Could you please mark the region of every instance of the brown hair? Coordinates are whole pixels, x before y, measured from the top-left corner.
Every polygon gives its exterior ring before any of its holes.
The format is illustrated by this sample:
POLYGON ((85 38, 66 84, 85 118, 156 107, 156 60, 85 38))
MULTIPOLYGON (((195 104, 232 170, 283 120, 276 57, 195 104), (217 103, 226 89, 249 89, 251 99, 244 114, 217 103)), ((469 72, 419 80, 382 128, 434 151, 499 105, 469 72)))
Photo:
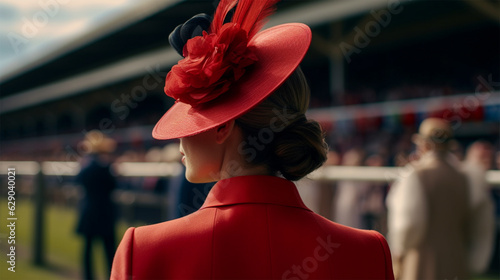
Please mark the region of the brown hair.
POLYGON ((303 73, 299 67, 275 92, 256 107, 236 120, 236 124, 242 129, 244 141, 240 145, 238 149, 240 153, 244 155, 248 163, 254 165, 266 165, 271 173, 281 173, 287 180, 299 180, 322 165, 325 161, 328 148, 320 125, 315 121, 306 119, 305 114, 309 104, 310 91, 303 73))

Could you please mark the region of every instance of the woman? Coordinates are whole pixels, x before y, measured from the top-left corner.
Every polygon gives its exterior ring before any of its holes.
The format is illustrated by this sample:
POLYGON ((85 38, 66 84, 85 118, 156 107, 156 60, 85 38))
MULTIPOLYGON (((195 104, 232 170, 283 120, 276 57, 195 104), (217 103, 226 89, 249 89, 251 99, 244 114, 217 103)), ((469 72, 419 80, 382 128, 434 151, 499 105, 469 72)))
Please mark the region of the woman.
POLYGON ((186 177, 190 182, 201 183, 217 181, 200 210, 183 218, 155 225, 128 229, 117 251, 111 279, 392 279, 391 256, 385 240, 378 232, 356 230, 333 223, 312 212, 303 204, 292 180, 298 180, 316 169, 325 161, 327 149, 319 124, 305 118, 309 97, 307 83, 298 66, 310 44, 311 30, 303 24, 285 24, 257 33, 276 1, 239 1, 231 21, 224 24, 226 15, 238 2, 222 0, 213 19, 203 15, 196 16, 174 30, 169 39, 171 43, 185 58, 172 68, 166 79, 165 93, 178 101, 154 127, 153 136, 158 139, 180 138, 180 149, 186 169, 186 177), (209 29, 201 34, 198 27, 209 29))

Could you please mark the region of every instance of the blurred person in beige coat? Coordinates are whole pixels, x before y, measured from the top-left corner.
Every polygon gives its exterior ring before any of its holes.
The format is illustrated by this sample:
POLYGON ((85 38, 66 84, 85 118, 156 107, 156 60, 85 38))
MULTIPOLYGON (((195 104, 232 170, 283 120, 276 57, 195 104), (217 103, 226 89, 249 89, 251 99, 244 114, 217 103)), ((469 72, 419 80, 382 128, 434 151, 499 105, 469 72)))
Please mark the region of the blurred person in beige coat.
POLYGON ((495 220, 494 203, 491 192, 491 188, 486 179, 486 172, 493 167, 494 148, 492 144, 486 141, 480 140, 471 144, 467 150, 465 160, 462 167, 470 182, 470 199, 472 215, 471 235, 472 237, 470 247, 468 254, 470 271, 476 274, 484 273, 488 267, 495 247, 495 220))
POLYGON ((449 151, 452 135, 452 130, 448 122, 442 119, 430 118, 423 121, 419 129, 419 133, 414 135, 413 139, 418 149, 419 160, 409 163, 408 170, 412 171, 401 176, 391 188, 387 198, 388 216, 388 240, 393 257, 394 272, 397 279, 409 280, 414 279, 467 279, 469 275, 467 256, 470 237, 470 229, 469 185, 466 175, 461 172, 459 162, 449 151))

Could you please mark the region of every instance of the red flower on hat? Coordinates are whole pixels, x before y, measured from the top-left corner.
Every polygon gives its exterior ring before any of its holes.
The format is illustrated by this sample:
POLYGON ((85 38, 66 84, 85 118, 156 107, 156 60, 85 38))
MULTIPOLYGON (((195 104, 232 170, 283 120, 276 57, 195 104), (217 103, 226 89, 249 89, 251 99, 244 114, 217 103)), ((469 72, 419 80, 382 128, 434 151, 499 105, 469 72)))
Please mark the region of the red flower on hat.
POLYGON ((257 59, 252 47, 248 47, 248 39, 247 32, 241 29, 238 24, 232 23, 226 23, 215 33, 208 34, 205 30, 202 36, 198 36, 188 40, 183 50, 184 59, 180 60, 177 65, 173 66, 166 78, 166 82, 164 90, 167 95, 181 102, 196 106, 214 99, 227 91, 233 83, 240 79, 245 72, 245 68, 257 61, 257 59))

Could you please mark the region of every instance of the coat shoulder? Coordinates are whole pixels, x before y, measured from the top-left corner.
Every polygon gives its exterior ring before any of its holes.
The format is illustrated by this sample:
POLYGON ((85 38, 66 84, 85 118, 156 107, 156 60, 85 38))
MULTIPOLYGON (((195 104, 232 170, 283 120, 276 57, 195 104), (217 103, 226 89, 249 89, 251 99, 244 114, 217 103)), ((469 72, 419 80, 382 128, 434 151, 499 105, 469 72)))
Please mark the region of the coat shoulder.
POLYGON ((319 224, 325 232, 328 243, 336 244, 337 247, 331 257, 331 265, 337 267, 341 266, 348 267, 352 267, 354 263, 359 267, 363 267, 363 269, 344 269, 334 270, 335 279, 393 279, 392 259, 389 247, 386 240, 383 235, 376 231, 370 230, 365 230, 348 227, 328 220, 314 213, 319 224))

